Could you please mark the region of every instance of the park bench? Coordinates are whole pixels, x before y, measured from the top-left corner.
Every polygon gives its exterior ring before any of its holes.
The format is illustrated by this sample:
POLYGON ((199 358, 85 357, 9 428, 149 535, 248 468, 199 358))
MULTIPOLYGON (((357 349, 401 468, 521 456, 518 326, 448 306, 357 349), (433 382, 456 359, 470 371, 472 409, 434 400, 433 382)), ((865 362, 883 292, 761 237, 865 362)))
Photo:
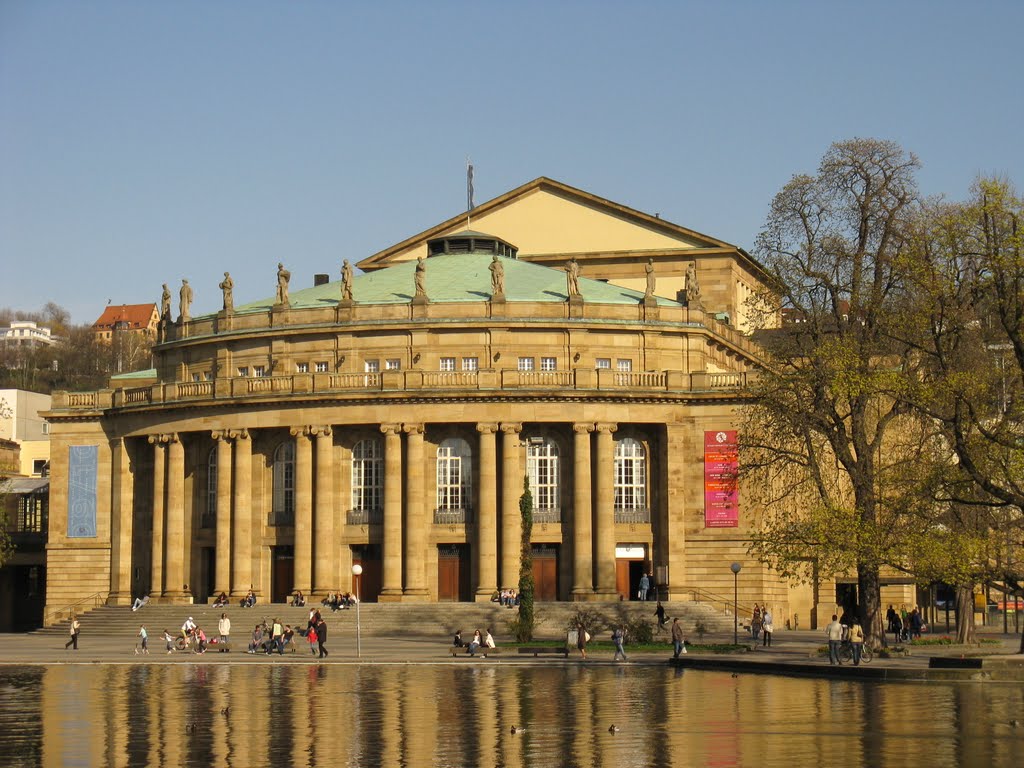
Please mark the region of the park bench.
POLYGON ((564 658, 568 657, 570 650, 568 646, 538 646, 534 647, 521 647, 517 650, 519 654, 532 654, 535 658, 542 654, 561 654, 564 658))
MULTIPOLYGON (((488 648, 481 646, 477 651, 476 655, 481 656, 488 656, 500 654, 500 649, 496 647, 494 648, 488 648)), ((452 657, 463 656, 468 656, 467 646, 460 647, 450 646, 451 653, 452 657)))

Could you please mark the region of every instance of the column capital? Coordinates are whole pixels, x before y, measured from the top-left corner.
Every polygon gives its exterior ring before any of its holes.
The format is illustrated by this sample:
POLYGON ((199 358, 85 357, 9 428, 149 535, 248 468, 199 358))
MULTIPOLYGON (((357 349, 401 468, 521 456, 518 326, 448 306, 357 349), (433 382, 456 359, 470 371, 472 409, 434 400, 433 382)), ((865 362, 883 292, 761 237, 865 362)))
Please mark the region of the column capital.
POLYGON ((597 432, 602 433, 616 433, 618 426, 616 423, 597 423, 595 426, 597 432))
POLYGON ((574 432, 578 434, 590 433, 594 431, 594 423, 574 423, 573 428, 574 432))
POLYGON ((333 433, 330 425, 324 425, 320 426, 312 426, 308 428, 308 433, 315 437, 330 437, 333 433))
POLYGON ((402 424, 382 424, 378 427, 382 433, 386 435, 400 435, 401 429, 402 424))
POLYGON ((211 430, 211 437, 214 441, 219 442, 231 439, 233 436, 231 430, 211 430))
POLYGON ((405 423, 403 425, 403 429, 407 434, 414 435, 412 434, 420 435, 424 434, 425 429, 425 425, 421 423, 405 423))
POLYGON ((233 439, 250 439, 250 434, 248 429, 244 428, 235 429, 227 430, 228 436, 233 439))
POLYGON ((500 427, 501 431, 506 434, 519 434, 522 430, 522 423, 502 423, 500 427))
POLYGON ((306 436, 310 435, 312 428, 308 426, 304 425, 302 426, 296 426, 290 427, 289 432, 293 437, 306 436))
POLYGON ((161 444, 178 443, 180 440, 178 433, 163 433, 159 434, 149 435, 147 439, 150 444, 161 444))
POLYGON ((497 432, 498 428, 498 423, 477 423, 476 426, 477 431, 483 434, 489 435, 497 432))

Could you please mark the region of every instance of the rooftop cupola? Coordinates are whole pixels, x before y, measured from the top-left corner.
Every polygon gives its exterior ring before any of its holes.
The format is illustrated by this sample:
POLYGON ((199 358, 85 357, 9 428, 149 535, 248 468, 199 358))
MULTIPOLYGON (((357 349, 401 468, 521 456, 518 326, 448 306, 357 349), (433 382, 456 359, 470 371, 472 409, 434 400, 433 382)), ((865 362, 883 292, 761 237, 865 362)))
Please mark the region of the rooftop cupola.
POLYGON ((427 244, 428 255, 475 253, 496 255, 511 258, 517 258, 517 248, 495 236, 469 230, 465 230, 429 240, 427 244))

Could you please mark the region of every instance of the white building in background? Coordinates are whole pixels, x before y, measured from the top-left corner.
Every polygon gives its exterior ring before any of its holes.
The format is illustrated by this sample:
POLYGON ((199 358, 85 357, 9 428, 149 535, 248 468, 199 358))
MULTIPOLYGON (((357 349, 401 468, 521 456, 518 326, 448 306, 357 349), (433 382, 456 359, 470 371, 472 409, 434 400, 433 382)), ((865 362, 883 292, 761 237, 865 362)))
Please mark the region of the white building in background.
POLYGON ((56 340, 52 335, 50 328, 38 326, 35 321, 12 321, 9 327, 0 327, 0 344, 8 346, 51 346, 55 344, 56 340))
POLYGON ((47 411, 51 406, 51 395, 15 389, 1 389, 0 394, 0 438, 18 443, 20 447, 20 465, 19 474, 24 476, 41 477, 46 473, 50 457, 49 424, 39 415, 40 411, 47 411))

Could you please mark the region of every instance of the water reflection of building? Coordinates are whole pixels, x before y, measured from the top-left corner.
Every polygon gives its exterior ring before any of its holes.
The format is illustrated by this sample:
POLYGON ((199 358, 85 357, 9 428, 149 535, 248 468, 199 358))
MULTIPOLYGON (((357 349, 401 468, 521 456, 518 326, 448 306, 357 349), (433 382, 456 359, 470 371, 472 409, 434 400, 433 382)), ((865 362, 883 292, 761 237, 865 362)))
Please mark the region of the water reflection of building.
POLYGON ((65 665, 36 669, 40 680, 19 695, 19 740, 39 744, 41 765, 405 765, 612 766, 837 764, 878 765, 891 755, 928 754, 935 765, 1015 766, 1019 757, 1020 738, 1008 725, 1024 705, 1020 686, 888 684, 690 672, 677 676, 665 668, 558 666, 524 668, 438 665, 311 666, 268 662, 265 666, 146 664, 108 666, 65 665), (526 734, 511 735, 510 725, 526 726, 526 734), (608 734, 612 722, 622 730, 608 734))

